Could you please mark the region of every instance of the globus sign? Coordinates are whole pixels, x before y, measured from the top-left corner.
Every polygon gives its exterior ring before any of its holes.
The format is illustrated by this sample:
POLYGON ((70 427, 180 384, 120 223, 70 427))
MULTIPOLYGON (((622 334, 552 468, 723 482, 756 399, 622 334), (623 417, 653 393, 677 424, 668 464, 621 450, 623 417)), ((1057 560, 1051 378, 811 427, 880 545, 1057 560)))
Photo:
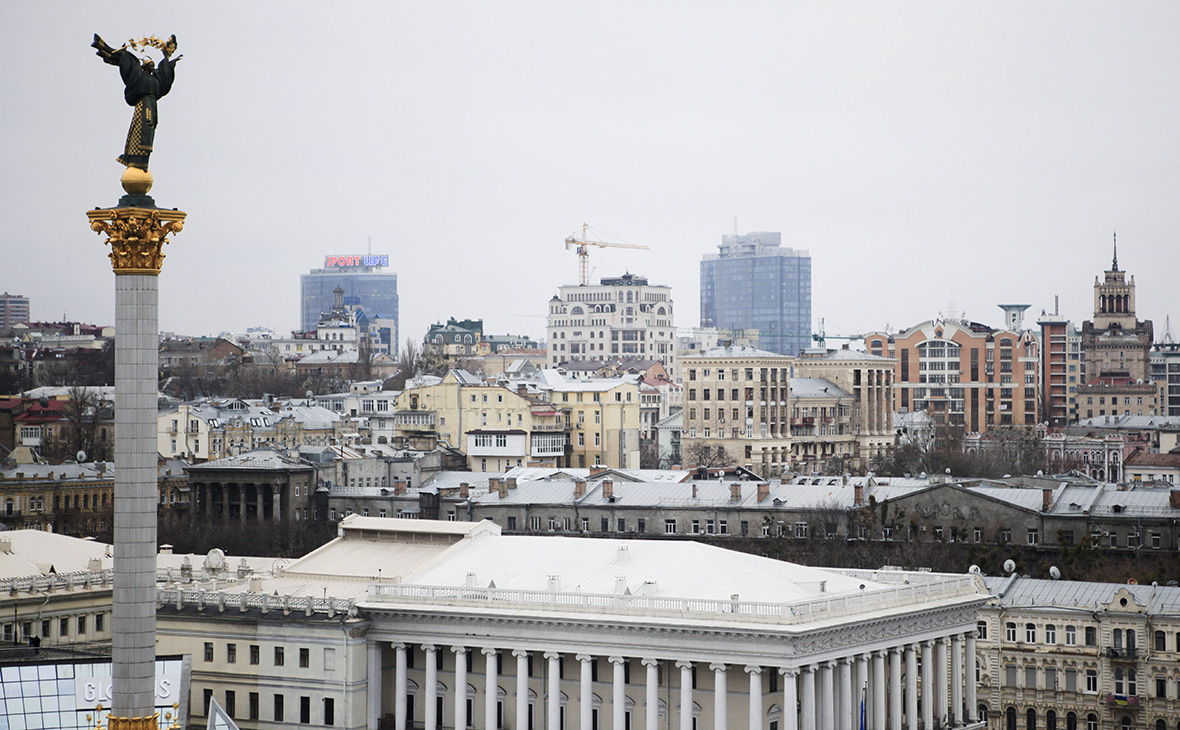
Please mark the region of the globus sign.
POLYGON ((325 257, 325 268, 336 267, 369 266, 389 266, 389 255, 379 255, 365 254, 367 255, 343 256, 329 256, 325 257))

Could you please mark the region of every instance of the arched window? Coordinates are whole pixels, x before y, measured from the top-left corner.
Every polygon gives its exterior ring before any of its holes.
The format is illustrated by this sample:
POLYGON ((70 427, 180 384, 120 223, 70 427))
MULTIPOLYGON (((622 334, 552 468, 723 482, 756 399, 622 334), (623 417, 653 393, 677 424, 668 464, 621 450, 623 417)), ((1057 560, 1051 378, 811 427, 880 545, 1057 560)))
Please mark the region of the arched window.
POLYGON ((1098 718, 1096 714, 1091 713, 1086 716, 1086 730, 1099 730, 1098 718))
POLYGON ((1045 724, 1046 730, 1057 730, 1057 718, 1055 710, 1048 710, 1046 713, 1046 722, 1045 724))
POLYGON ((1006 718, 1005 726, 1006 730, 1017 730, 1017 712, 1015 707, 1009 707, 1006 711, 1006 718))
POLYGON ((1077 715, 1073 712, 1068 712, 1066 719, 1066 730, 1077 730, 1077 715))
POLYGON ((1029 708, 1026 712, 1026 730, 1036 730, 1037 715, 1035 709, 1029 708))
POLYGON ((988 707, 981 704, 978 708, 978 717, 981 722, 987 722, 989 713, 988 707))
POLYGON ((1167 730, 1166 722, 1162 719, 1157 719, 1155 726, 1155 730, 1167 730))

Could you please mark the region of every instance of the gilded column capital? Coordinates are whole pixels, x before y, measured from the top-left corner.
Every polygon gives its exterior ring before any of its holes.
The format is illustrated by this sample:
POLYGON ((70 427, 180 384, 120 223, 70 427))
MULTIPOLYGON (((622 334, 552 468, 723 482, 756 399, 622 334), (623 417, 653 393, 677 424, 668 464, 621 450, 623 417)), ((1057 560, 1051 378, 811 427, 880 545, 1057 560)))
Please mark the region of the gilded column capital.
POLYGON ((181 232, 187 214, 181 211, 150 208, 118 207, 105 209, 96 209, 86 212, 93 231, 107 236, 107 242, 111 244, 110 257, 115 274, 150 275, 159 275, 165 255, 162 250, 168 235, 181 232))

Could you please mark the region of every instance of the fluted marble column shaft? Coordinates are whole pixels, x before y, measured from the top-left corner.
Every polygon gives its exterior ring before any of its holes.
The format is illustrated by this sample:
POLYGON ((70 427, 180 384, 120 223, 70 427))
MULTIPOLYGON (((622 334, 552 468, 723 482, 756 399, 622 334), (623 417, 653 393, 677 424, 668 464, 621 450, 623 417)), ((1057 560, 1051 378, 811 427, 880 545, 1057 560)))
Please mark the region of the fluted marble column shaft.
POLYGON ((580 664, 580 681, 579 706, 580 730, 592 730, 592 663, 595 659, 588 655, 579 654, 576 657, 580 664))
POLYGON ((395 651, 395 694, 394 698, 395 726, 396 730, 406 730, 406 709, 407 683, 407 667, 406 644, 394 643, 392 645, 395 651))
POLYGON ((441 723, 438 717, 438 650, 435 645, 423 645, 425 668, 425 701, 423 709, 424 723, 424 730, 436 730, 441 723))
POLYGON ((518 649, 513 651, 513 655, 516 659, 516 676, 515 721, 514 727, 527 730, 529 705, 528 701, 529 683, 528 662, 528 652, 518 649))
POLYGON ((797 684, 798 670, 792 668, 781 670, 783 677, 783 714, 784 730, 798 730, 798 711, 797 684))
POLYGON ((466 667, 467 649, 463 647, 451 647, 455 655, 455 682, 453 703, 454 707, 454 724, 455 728, 466 727, 466 703, 467 677, 466 667))
POLYGON ((926 728, 933 728, 933 720, 935 712, 936 696, 933 677, 934 673, 934 665, 932 645, 930 641, 923 641, 921 645, 922 658, 921 675, 921 698, 923 725, 926 728))
POLYGON ((680 709, 679 724, 680 730, 692 730, 693 700, 692 675, 692 662, 686 661, 677 661, 676 665, 680 670, 680 709))
POLYGON ((710 669, 714 672, 714 717, 713 724, 714 730, 727 730, 727 719, 728 715, 727 700, 727 678, 726 671, 728 667, 724 664, 715 663, 710 665, 710 669))
POLYGON ((484 722, 487 730, 495 730, 498 726, 498 659, 497 650, 493 648, 482 648, 485 659, 484 722))
POLYGON ((873 730, 885 730, 886 714, 886 688, 885 657, 883 652, 878 651, 873 653, 872 664, 873 704, 873 730))
MULTIPOLYGON (((761 674, 762 670, 760 666, 748 666, 744 669, 748 674, 749 697, 748 710, 749 714, 748 723, 749 730, 760 730, 762 726, 763 710, 762 685, 761 674)), ((721 730, 725 730, 725 725, 721 725, 721 730)))
POLYGON ((948 660, 948 641, 944 638, 937 641, 935 647, 936 658, 935 663, 935 693, 937 700, 937 715, 940 722, 945 725, 949 720, 949 700, 947 690, 947 684, 949 671, 948 660))
POLYGON ((963 644, 961 635, 956 634, 952 637, 951 646, 951 709, 955 726, 963 724, 963 699, 964 681, 963 644))
POLYGON ((801 720, 802 730, 817 730, 816 704, 815 665, 810 665, 802 669, 802 679, 800 691, 801 697, 801 720))
POLYGON ((840 676, 840 697, 839 730, 853 730, 854 707, 857 703, 854 698, 852 675, 852 657, 846 657, 839 662, 840 676))
POLYGON ((645 687, 645 730, 657 730, 658 726, 658 660, 649 658, 642 659, 642 665, 646 668, 645 687))
POLYGON ((905 649, 905 661, 906 665, 905 682, 906 715, 908 730, 919 730, 917 670, 917 653, 914 645, 907 645, 905 649))
POLYGON ((624 730, 626 721, 625 672, 626 658, 613 656, 608 658, 612 666, 612 730, 624 730))
POLYGON ((890 693, 889 706, 889 724, 890 730, 901 730, 903 713, 902 694, 901 648, 890 649, 889 656, 890 663, 889 680, 890 693))
POLYGON ((834 675, 835 661, 829 661, 822 665, 820 671, 820 691, 821 699, 819 717, 820 730, 835 730, 836 704, 835 700, 834 675))
POLYGON ((548 662, 547 725, 548 730, 560 730, 560 668, 561 654, 549 652, 544 655, 548 662))
POLYGON ((977 714, 976 668, 977 664, 976 645, 976 635, 973 631, 966 634, 966 657, 967 663, 966 692, 967 716, 968 722, 975 722, 977 714))

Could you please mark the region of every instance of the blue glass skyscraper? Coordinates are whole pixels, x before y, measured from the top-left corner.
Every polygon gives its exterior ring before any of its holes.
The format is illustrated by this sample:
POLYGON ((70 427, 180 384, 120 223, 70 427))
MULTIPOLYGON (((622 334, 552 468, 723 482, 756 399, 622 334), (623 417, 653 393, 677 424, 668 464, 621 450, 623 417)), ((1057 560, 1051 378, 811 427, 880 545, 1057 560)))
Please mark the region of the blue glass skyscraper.
POLYGON ((781 232, 752 232, 745 235, 723 234, 718 254, 705 255, 700 265, 700 290, 701 326, 733 331, 755 329, 760 333, 759 348, 779 354, 796 355, 811 345, 811 261, 808 251, 781 247, 781 232))

